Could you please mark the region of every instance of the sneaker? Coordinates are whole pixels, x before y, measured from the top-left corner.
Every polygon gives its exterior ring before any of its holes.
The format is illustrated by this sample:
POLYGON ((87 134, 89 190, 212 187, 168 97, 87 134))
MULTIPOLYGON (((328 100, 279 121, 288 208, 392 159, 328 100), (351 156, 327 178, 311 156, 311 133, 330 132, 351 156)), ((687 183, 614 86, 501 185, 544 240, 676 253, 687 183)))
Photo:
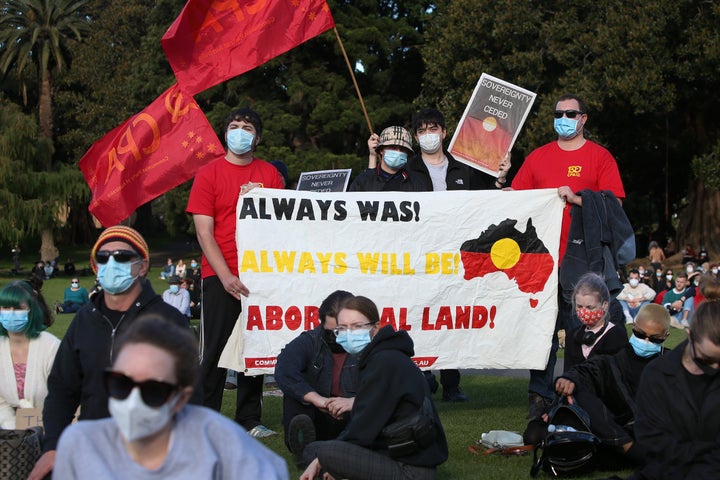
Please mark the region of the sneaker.
POLYGON ((624 314, 626 320, 626 324, 633 324, 634 322, 634 320, 630 313, 626 311, 624 314))
POLYGON ((273 431, 262 425, 258 425, 247 432, 252 438, 263 438, 275 435, 277 435, 277 432, 273 431))
POLYGON ((295 462, 298 469, 304 470, 307 466, 303 458, 303 453, 306 446, 310 443, 314 442, 316 438, 316 429, 311 419, 308 415, 302 414, 292 418, 288 426, 288 442, 290 451, 293 453, 295 462))
POLYGON ((541 418, 543 414, 547 413, 549 406, 551 402, 547 400, 542 396, 532 391, 529 396, 529 412, 526 418, 531 420, 534 419, 541 418))
POLYGON ((671 319, 670 325, 675 328, 679 329, 683 329, 685 327, 679 322, 674 318, 672 316, 671 319))
POLYGON ((442 401, 455 402, 464 402, 468 401, 468 397, 458 388, 458 390, 453 392, 448 393, 443 391, 442 401))

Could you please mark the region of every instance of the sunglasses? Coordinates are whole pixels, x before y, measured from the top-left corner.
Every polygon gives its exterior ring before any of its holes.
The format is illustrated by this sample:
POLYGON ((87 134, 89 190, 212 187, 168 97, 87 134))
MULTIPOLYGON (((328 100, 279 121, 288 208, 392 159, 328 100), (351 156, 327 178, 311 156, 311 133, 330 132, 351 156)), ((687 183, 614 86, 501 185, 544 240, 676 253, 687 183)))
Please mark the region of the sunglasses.
POLYGON ((572 119, 574 118, 578 115, 582 115, 585 113, 580 111, 574 110, 555 110, 554 113, 554 117, 558 119, 563 117, 563 115, 568 116, 566 117, 572 119))
POLYGON ((141 382, 137 382, 125 375, 118 372, 107 370, 104 374, 104 382, 105 388, 109 396, 119 400, 123 400, 127 398, 135 387, 139 387, 141 396, 144 403, 150 407, 156 408, 165 404, 173 393, 178 389, 177 385, 171 384, 166 382, 151 380, 141 382))
POLYGON ((632 328, 632 332, 634 336, 641 340, 645 340, 646 339, 655 344, 661 344, 666 340, 667 336, 661 338, 647 335, 646 333, 632 328))
POLYGON ((136 251, 128 250, 117 250, 113 251, 101 250, 96 252, 95 257, 96 263, 101 264, 105 264, 108 262, 110 257, 114 258, 116 262, 121 263, 125 263, 130 261, 139 257, 136 251))

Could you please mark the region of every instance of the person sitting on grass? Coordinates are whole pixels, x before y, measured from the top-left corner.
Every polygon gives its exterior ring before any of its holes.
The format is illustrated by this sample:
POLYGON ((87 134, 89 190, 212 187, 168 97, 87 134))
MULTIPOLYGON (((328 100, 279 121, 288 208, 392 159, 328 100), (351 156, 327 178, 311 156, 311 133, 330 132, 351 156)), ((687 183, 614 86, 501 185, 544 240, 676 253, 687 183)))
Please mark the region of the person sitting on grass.
POLYGON ((56 313, 76 313, 81 307, 89 302, 89 295, 86 289, 79 285, 79 280, 76 276, 71 279, 71 285, 65 289, 63 303, 56 307, 56 313))
POLYGON ((16 412, 17 408, 42 408, 48 391, 46 382, 61 341, 44 329, 53 322, 41 294, 25 281, 17 281, 8 284, 0 292, 0 429, 16 429, 16 412))
POLYGON ((318 311, 320 324, 317 328, 302 333, 285 346, 278 356, 275 371, 275 379, 283 394, 283 424, 285 432, 285 444, 295 457, 296 464, 303 465, 303 450, 306 445, 316 440, 336 439, 348 424, 357 386, 358 365, 356 355, 348 354, 336 341, 334 330, 337 326, 337 315, 342 301, 353 296, 350 292, 338 290, 329 295, 321 304, 318 311))
POLYGON ((355 480, 404 479, 424 480, 435 479, 437 474, 436 467, 448 459, 448 447, 444 431, 422 372, 412 360, 414 345, 406 330, 395 331, 391 326, 380 327, 378 307, 369 298, 357 296, 345 299, 338 312, 337 342, 349 353, 359 356, 359 388, 353 404, 350 423, 337 439, 310 443, 304 450, 304 460, 310 463, 299 480, 313 480, 325 471, 327 478, 355 480))
MULTIPOLYGON (((605 282, 601 276, 595 273, 587 273, 578 280, 573 292, 573 305, 575 313, 581 324, 580 326, 567 332, 565 342, 564 372, 594 355, 605 354, 613 354, 623 349, 628 343, 627 334, 624 328, 613 323, 610 318, 611 302, 610 294, 605 282)), ((620 323, 624 325, 624 318, 620 323)))
POLYGON ((688 338, 674 349, 647 366, 640 381, 636 401, 638 405, 647 405, 649 408, 639 409, 636 416, 635 433, 637 441, 646 453, 647 464, 629 478, 636 480, 716 479, 720 477, 720 404, 720 317, 720 302, 716 292, 706 292, 706 300, 698 306, 690 326, 684 330, 688 333, 688 338))
POLYGON ((595 356, 565 372, 555 381, 555 388, 558 395, 574 398, 575 402, 589 414, 591 430, 607 448, 607 453, 614 459, 626 464, 638 465, 644 463, 643 453, 634 441, 633 426, 638 405, 635 398, 642 373, 649 363, 666 352, 662 345, 669 335, 670 325, 670 315, 664 307, 656 304, 649 304, 642 307, 638 313, 632 328, 632 335, 628 344, 620 351, 612 355, 601 355, 595 356))
POLYGON ((208 408, 188 405, 199 371, 197 341, 189 329, 180 327, 157 315, 139 317, 118 340, 115 361, 103 376, 111 418, 79 422, 66 429, 59 441, 54 478, 68 479, 75 478, 131 478, 135 479, 176 478, 209 479, 218 478, 288 479, 287 467, 283 459, 250 436, 235 422, 208 408))

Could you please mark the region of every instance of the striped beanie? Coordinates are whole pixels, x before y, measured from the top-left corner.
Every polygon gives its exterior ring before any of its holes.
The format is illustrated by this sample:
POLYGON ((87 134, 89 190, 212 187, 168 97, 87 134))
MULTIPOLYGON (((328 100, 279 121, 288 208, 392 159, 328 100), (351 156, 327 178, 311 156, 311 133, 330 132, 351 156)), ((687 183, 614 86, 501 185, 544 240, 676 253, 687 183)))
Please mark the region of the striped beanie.
POLYGON ((98 269, 95 260, 96 253, 102 245, 114 241, 120 241, 129 244, 143 259, 148 260, 149 256, 149 249, 146 242, 139 232, 127 226, 118 225, 105 229, 100 235, 91 251, 90 262, 92 269, 96 274, 98 269))

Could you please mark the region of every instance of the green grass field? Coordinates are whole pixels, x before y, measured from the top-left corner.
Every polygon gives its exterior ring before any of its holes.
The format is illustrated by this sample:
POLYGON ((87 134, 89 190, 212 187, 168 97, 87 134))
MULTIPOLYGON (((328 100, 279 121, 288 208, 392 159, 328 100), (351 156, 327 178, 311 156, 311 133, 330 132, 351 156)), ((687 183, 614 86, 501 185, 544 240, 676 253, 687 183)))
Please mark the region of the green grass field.
MULTIPOLYGON (((481 433, 491 430, 509 430, 522 432, 526 425, 525 415, 527 411, 527 380, 523 379, 483 375, 463 375, 462 386, 471 401, 464 403, 441 403, 439 393, 434 396, 444 426, 450 449, 450 459, 438 469, 438 479, 476 479, 493 480, 528 479, 532 456, 511 457, 474 455, 466 449, 479 439, 481 433)), ((281 418, 282 400, 276 396, 265 396, 263 422, 269 429, 282 432, 281 418)), ((69 278, 61 277, 44 282, 43 293, 50 307, 57 300, 62 300, 64 290, 69 284, 69 278)), ((291 456, 284 445, 280 435, 260 440, 287 460, 291 478, 298 478, 300 473, 295 467, 291 456)), ((61 339, 72 318, 72 314, 59 314, 49 331, 61 339)), ((232 419, 235 399, 233 391, 226 391, 221 412, 232 419)), ((158 278, 159 268, 153 267, 149 276, 157 293, 161 293, 166 288, 166 283, 158 278)), ((686 337, 683 331, 673 329, 666 346, 672 349, 686 337)), ((93 277, 80 277, 81 284, 89 289, 93 283, 93 277)), ((591 479, 609 475, 605 473, 597 473, 583 478, 591 479)), ((13 278, 0 277, 0 288, 13 278)), ((622 476, 631 472, 618 472, 622 476)), ((6 267, 0 266, 0 270, 7 271, 6 267)))

